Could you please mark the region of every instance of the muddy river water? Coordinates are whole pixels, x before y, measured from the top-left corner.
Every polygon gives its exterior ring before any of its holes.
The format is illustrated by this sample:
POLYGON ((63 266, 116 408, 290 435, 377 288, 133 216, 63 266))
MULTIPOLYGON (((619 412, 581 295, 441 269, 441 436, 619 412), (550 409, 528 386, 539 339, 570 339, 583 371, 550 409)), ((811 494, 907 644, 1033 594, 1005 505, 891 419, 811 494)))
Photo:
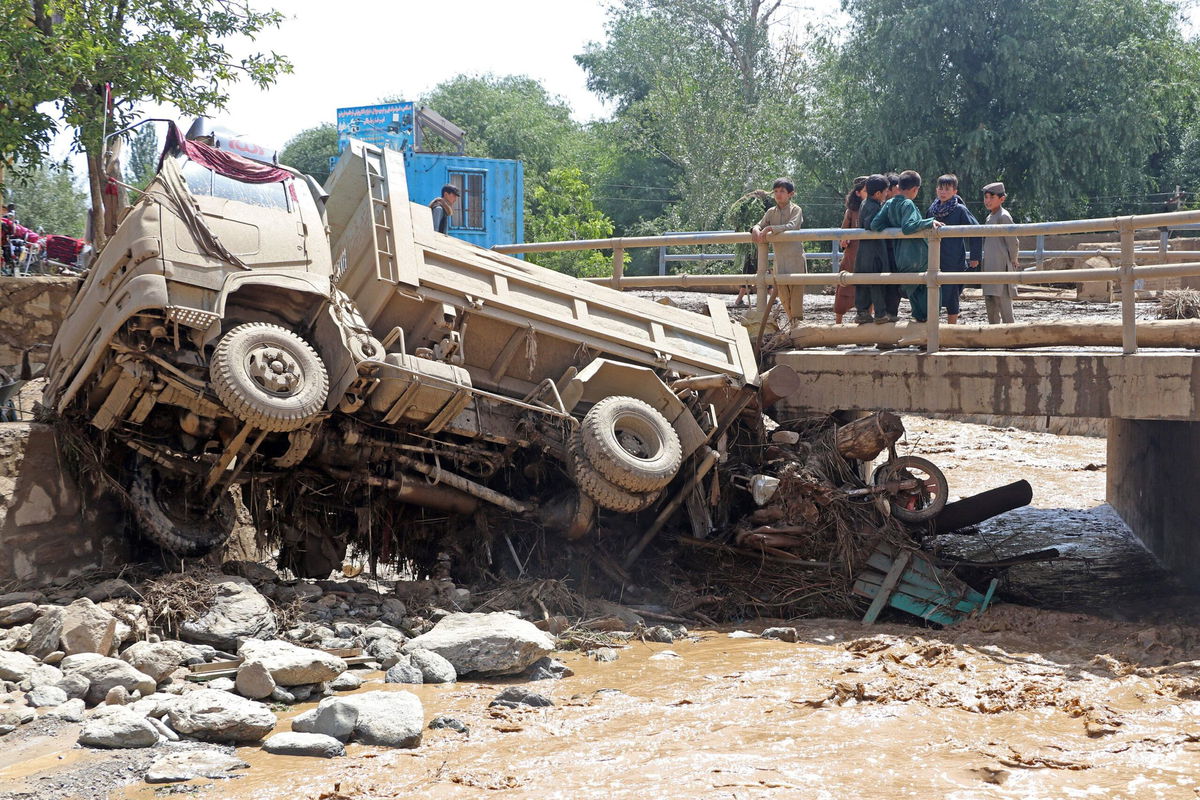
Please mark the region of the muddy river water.
MULTIPOLYGON (((893 625, 867 631, 841 621, 806 623, 798 643, 731 637, 728 632, 706 632, 671 645, 634 643, 612 664, 598 664, 580 653, 564 655, 575 676, 534 685, 556 702, 555 708, 488 712, 496 684, 418 687, 428 715, 451 714, 470 725, 469 735, 431 730, 415 751, 389 751, 352 745, 347 758, 334 760, 270 757, 251 747, 238 751, 252 767, 236 780, 196 782, 193 797, 268 800, 489 796, 553 798, 857 798, 1172 798, 1195 797, 1200 781, 1200 702, 1179 698, 1180 687, 1161 675, 1114 674, 1125 670, 1130 652, 1171 646, 1165 631, 1126 631, 1132 642, 1102 631, 1091 620, 1009 606, 947 638, 893 625)), ((121 797, 151 799, 153 787, 127 789, 121 797)))

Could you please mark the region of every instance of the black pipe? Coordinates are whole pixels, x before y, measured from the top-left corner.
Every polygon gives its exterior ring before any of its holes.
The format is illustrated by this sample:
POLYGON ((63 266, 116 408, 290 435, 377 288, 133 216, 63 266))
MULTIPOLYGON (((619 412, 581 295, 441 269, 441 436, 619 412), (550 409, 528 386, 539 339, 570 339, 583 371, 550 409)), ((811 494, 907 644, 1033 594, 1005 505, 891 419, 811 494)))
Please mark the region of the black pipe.
POLYGON ((1020 480, 1015 482, 974 495, 946 505, 942 512, 936 517, 936 533, 941 534, 971 526, 1011 510, 1028 505, 1032 499, 1032 488, 1028 481, 1020 480))

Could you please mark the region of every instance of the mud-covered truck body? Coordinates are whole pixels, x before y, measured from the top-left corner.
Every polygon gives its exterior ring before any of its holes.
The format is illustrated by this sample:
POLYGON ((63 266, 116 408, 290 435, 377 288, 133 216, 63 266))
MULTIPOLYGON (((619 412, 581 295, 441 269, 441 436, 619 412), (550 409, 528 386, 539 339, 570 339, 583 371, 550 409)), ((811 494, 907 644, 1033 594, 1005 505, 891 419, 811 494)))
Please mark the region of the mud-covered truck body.
POLYGON ((160 173, 95 260, 52 351, 46 405, 85 434, 79 444, 124 497, 139 528, 157 543, 181 553, 198 553, 220 541, 233 523, 229 489, 236 484, 258 528, 282 540, 281 560, 300 575, 323 575, 339 564, 349 542, 380 556, 394 556, 430 522, 493 510, 580 537, 592 528, 598 511, 629 514, 647 511, 688 490, 689 478, 713 465, 712 440, 751 399, 759 377, 747 334, 714 302, 708 315, 690 313, 568 277, 434 232, 428 208, 408 201, 402 155, 352 141, 324 191, 306 176, 176 135, 169 143, 160 173))

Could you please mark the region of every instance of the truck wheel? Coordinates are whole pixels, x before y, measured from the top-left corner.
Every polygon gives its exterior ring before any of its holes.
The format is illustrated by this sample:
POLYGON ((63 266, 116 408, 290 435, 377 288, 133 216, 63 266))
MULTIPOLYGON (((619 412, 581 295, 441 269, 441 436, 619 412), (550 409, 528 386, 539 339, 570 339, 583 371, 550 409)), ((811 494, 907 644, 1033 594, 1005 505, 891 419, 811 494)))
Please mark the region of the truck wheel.
POLYGON ((220 339, 213 353, 210 366, 210 377, 217 395, 234 416, 264 431, 278 432, 295 430, 306 424, 323 409, 329 390, 329 379, 324 364, 310 345, 293 332, 276 325, 265 323, 247 323, 233 328, 220 339))
POLYGON ((135 475, 128 493, 131 512, 143 536, 166 550, 181 556, 201 556, 225 543, 235 526, 236 514, 232 497, 228 491, 222 491, 218 497, 205 496, 193 497, 183 482, 163 476, 159 471, 144 464, 135 475))
POLYGON ((660 490, 642 493, 632 492, 614 484, 593 468, 582 452, 580 444, 576 443, 571 446, 570 459, 572 463, 572 471, 579 489, 602 508, 622 513, 634 513, 649 507, 661 494, 660 490))
POLYGON ((677 434, 668 420, 658 411, 642 400, 625 396, 612 396, 599 401, 584 417, 580 431, 583 452, 593 469, 619 487, 635 493, 654 492, 663 488, 674 478, 682 462, 682 448, 677 434))
POLYGON ((919 485, 911 490, 903 490, 888 495, 891 505, 891 515, 898 520, 908 523, 921 523, 933 518, 945 508, 948 492, 948 482, 941 470, 928 460, 915 456, 902 456, 884 463, 875 471, 872 481, 876 486, 892 481, 916 479, 919 485))

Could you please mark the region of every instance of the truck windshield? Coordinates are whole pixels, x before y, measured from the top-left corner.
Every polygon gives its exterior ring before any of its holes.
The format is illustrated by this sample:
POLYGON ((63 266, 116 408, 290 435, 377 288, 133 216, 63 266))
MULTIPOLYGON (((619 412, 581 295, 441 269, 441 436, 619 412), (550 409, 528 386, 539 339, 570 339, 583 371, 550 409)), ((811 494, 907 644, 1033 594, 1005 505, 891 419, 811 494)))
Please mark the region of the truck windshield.
POLYGON ((244 183, 220 174, 191 160, 183 159, 181 163, 181 171, 191 194, 199 196, 212 196, 244 203, 256 206, 290 211, 286 183, 285 181, 266 183, 244 183))

